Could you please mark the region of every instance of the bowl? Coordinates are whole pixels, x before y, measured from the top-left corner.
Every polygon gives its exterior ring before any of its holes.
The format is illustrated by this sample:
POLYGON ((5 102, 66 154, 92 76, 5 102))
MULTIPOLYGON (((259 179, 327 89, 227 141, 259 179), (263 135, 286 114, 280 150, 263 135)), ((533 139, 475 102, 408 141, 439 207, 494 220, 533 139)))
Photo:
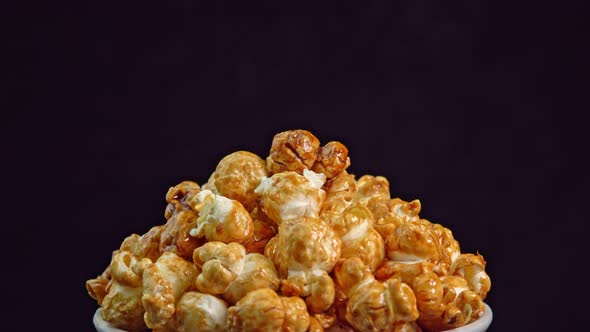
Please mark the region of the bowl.
MULTIPOLYGON (((482 332, 486 331, 491 323, 493 315, 491 308, 486 304, 484 302, 485 308, 484 313, 480 318, 473 322, 464 326, 457 328, 446 331, 448 332, 482 332)), ((108 322, 102 319, 102 308, 98 308, 95 313, 93 317, 93 322, 97 332, 127 332, 113 326, 108 322)))

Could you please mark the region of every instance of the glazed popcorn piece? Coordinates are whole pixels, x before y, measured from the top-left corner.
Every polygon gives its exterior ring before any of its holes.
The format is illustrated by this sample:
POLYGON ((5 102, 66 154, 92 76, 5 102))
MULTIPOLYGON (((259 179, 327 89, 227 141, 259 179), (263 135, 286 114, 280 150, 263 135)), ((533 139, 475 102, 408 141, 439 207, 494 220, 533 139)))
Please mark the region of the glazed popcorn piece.
POLYGON ((433 234, 427 226, 415 223, 403 223, 395 228, 393 232, 386 238, 386 245, 387 257, 391 260, 396 261, 409 262, 430 261, 437 262, 440 257, 438 242, 435 234, 433 234))
POLYGON ((487 294, 491 287, 491 281, 485 270, 486 263, 482 255, 462 254, 453 262, 451 269, 451 274, 465 279, 468 285, 469 289, 477 293, 482 299, 486 298, 487 294))
POLYGON ((299 297, 295 296, 291 297, 280 296, 283 307, 285 311, 285 318, 282 326, 280 331, 304 332, 308 331, 311 321, 305 302, 299 297))
POLYGON ((110 266, 112 280, 106 289, 107 293, 102 302, 102 318, 118 328, 128 331, 143 331, 147 328, 144 319, 144 308, 141 301, 143 288, 142 283, 142 266, 135 256, 126 251, 116 251, 113 255, 110 266))
POLYGON ((160 237, 162 229, 162 226, 153 226, 148 232, 141 236, 137 234, 132 234, 124 239, 119 249, 121 251, 127 251, 133 254, 133 255, 137 260, 141 260, 143 258, 149 258, 155 260, 161 255, 159 247, 160 247, 160 237))
POLYGON ((313 171, 317 173, 323 173, 328 178, 334 178, 347 168, 350 164, 350 159, 348 156, 348 149, 340 142, 333 141, 328 143, 319 149, 317 159, 312 168, 313 171))
POLYGON ((323 330, 312 317, 309 316, 304 301, 298 297, 290 297, 280 296, 273 290, 266 288, 262 288, 250 292, 235 305, 229 308, 228 313, 228 331, 257 331, 290 332, 323 331, 323 330))
POLYGON ((325 199, 321 207, 320 214, 320 218, 330 224, 336 223, 332 219, 338 219, 344 210, 351 205, 356 193, 356 182, 353 175, 343 171, 337 176, 329 180, 324 184, 323 189, 326 193, 325 199))
POLYGON ((451 230, 439 224, 432 223, 425 219, 420 219, 419 223, 423 224, 430 228, 431 231, 437 240, 439 251, 440 259, 435 271, 440 275, 444 275, 448 274, 454 261, 458 258, 461 253, 459 243, 454 238, 451 230))
POLYGON ((249 213, 238 201, 229 199, 223 196, 215 194, 208 190, 203 190, 187 201, 192 210, 199 212, 199 216, 196 221, 196 228, 190 229, 190 235, 197 238, 205 238, 209 241, 220 241, 226 243, 235 242, 244 243, 251 237, 253 230, 253 224, 249 213))
POLYGON ((173 187, 170 187, 166 194, 166 201, 168 204, 165 210, 164 216, 168 220, 176 210, 186 209, 188 208, 185 202, 187 198, 193 196, 202 190, 196 182, 190 181, 184 181, 173 187))
POLYGON ((462 326, 480 317, 483 313, 484 309, 484 305, 481 297, 469 289, 466 281, 460 277, 450 276, 439 277, 439 279, 442 289, 441 310, 430 312, 421 312, 418 322, 424 329, 437 331, 450 329, 462 326))
POLYGON ((194 291, 190 291, 183 294, 176 307, 176 327, 179 332, 190 332, 194 331, 211 332, 223 332, 227 330, 226 326, 227 322, 227 306, 225 302, 212 295, 200 293, 194 291))
POLYGON ((199 271, 194 265, 171 252, 165 252, 154 264, 148 259, 144 259, 143 284, 143 294, 141 299, 145 310, 145 314, 144 319, 147 326, 153 329, 165 326, 175 313, 175 305, 185 291, 191 286, 199 271))
POLYGON ((269 219, 279 225, 285 221, 297 220, 305 217, 318 218, 321 206, 325 197, 325 192, 321 189, 325 181, 325 176, 305 169, 302 175, 292 172, 288 172, 278 173, 269 178, 264 179, 256 189, 255 192, 260 195, 259 202, 259 206, 263 213, 267 215, 269 219))
POLYGON ((201 292, 221 296, 232 305, 238 301, 251 291, 262 288, 278 289, 280 280, 272 261, 263 255, 256 253, 246 254, 245 248, 237 243, 226 244, 219 242, 209 242, 194 251, 193 261, 203 270, 196 280, 196 288, 201 292))
POLYGON ((279 270, 279 274, 283 279, 282 292, 291 295, 305 297, 307 305, 311 312, 315 313, 324 311, 332 304, 334 297, 334 288, 332 279, 328 275, 340 257, 342 241, 330 226, 319 219, 311 218, 304 218, 298 222, 294 223, 285 222, 280 225, 278 235, 266 245, 265 255, 273 261, 279 270))
POLYGON ((185 259, 190 259, 194 250, 204 242, 202 239, 196 238, 190 235, 191 230, 197 226, 197 220, 198 216, 196 212, 186 208, 180 208, 175 211, 167 222, 162 228, 160 236, 159 250, 161 253, 170 252, 175 254, 185 259))
POLYGON ((336 223, 330 225, 337 233, 341 237, 342 243, 341 258, 359 257, 369 268, 373 272, 381 263, 385 256, 385 244, 382 237, 373 227, 374 222, 372 214, 368 208, 358 205, 353 204, 342 212, 341 216, 337 219, 336 223))
POLYGON ((421 209, 421 205, 420 201, 416 199, 410 202, 404 201, 398 198, 392 198, 394 199, 376 200, 372 200, 368 207, 373 212, 375 219, 375 228, 385 240, 393 232, 396 227, 402 224, 410 222, 419 222, 419 213, 421 209))
POLYGON ((220 161, 208 182, 203 188, 231 199, 239 201, 249 212, 255 207, 256 195, 253 190, 259 185, 261 180, 269 175, 266 169, 264 160, 255 154, 247 151, 238 151, 226 156, 220 161))
POLYGON ((103 273, 94 279, 90 279, 86 281, 86 289, 88 293, 92 298, 96 300, 99 305, 102 305, 103 300, 107 293, 106 289, 111 279, 110 267, 107 267, 103 273))
POLYGON ((244 244, 247 253, 257 253, 264 254, 264 249, 267 244, 277 233, 277 228, 275 223, 271 220, 263 213, 257 207, 252 210, 250 214, 253 221, 253 234, 244 244))
POLYGON ((280 331, 285 318, 285 311, 280 297, 271 289, 264 288, 250 292, 235 305, 229 308, 227 323, 228 331, 236 332, 241 331, 267 331, 269 332, 280 331))
POLYGON ((347 322, 357 331, 391 331, 398 324, 415 322, 419 315, 416 305, 416 299, 410 287, 396 278, 389 279, 382 283, 375 279, 368 268, 360 259, 355 257, 347 259, 335 267, 334 273, 337 286, 347 295, 346 311, 344 315, 347 322))
POLYGON ((272 174, 288 171, 293 171, 302 174, 304 169, 311 169, 317 158, 320 142, 313 134, 308 131, 299 129, 282 132, 274 136, 269 155, 266 160, 266 164, 268 171, 272 174))
POLYGON ((377 176, 365 175, 357 180, 357 188, 355 200, 362 205, 368 206, 371 202, 390 199, 389 181, 383 176, 377 176))

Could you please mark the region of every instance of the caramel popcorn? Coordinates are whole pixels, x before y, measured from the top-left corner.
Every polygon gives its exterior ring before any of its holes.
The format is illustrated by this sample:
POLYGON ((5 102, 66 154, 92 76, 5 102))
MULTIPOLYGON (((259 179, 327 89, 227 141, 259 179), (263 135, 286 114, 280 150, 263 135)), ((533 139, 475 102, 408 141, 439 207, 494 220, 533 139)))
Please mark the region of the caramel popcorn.
POLYGON ((239 244, 234 242, 226 244, 219 242, 209 242, 195 250, 193 261, 203 270, 196 280, 196 287, 200 292, 216 295, 221 295, 229 304, 234 304, 250 292, 256 289, 263 288, 278 289, 280 280, 272 261, 263 255, 256 253, 246 254, 245 248, 239 244))
POLYGON ((347 171, 350 164, 349 150, 342 142, 331 141, 321 146, 319 139, 309 132, 301 129, 282 132, 274 136, 268 156, 264 158, 247 151, 234 152, 222 158, 203 186, 193 181, 183 181, 169 188, 165 196, 164 223, 152 226, 144 235, 134 234, 127 236, 112 254, 110 263, 98 277, 88 280, 85 285, 87 292, 102 308, 102 319, 125 331, 265 331, 288 332, 357 331, 441 331, 466 325, 481 317, 491 284, 483 255, 463 253, 451 230, 421 217, 422 204, 419 199, 405 200, 392 195, 389 180, 382 176, 364 175, 358 179, 347 171))
POLYGON ((207 332, 222 332, 226 331, 227 310, 227 304, 223 301, 214 296, 193 291, 189 291, 184 294, 179 301, 176 307, 176 320, 177 330, 180 332, 200 331, 207 332))
POLYGON ((273 174, 288 171, 293 171, 302 174, 304 169, 309 169, 315 164, 320 143, 318 139, 312 134, 305 130, 294 130, 282 132, 274 136, 269 155, 266 160, 267 169, 273 174))
POLYGON ((182 295, 191 285, 194 279, 198 274, 198 270, 194 265, 171 252, 165 252, 154 264, 148 259, 144 259, 143 284, 143 291, 142 302, 146 312, 144 319, 147 326, 152 329, 162 327, 172 318, 175 311, 175 305, 182 295))
POLYGON ((350 164, 350 159, 348 156, 348 149, 341 142, 332 141, 320 148, 317 159, 312 168, 312 170, 318 173, 323 173, 328 178, 332 178, 336 176, 346 169, 350 164))
POLYGON ((335 277, 337 285, 341 288, 348 298, 345 315, 347 322, 357 331, 365 332, 374 331, 392 331, 399 324, 415 322, 419 315, 416 305, 416 298, 410 287, 396 278, 389 279, 383 283, 376 280, 367 266, 357 256, 346 260, 335 268, 335 277))
POLYGON ((209 189, 215 193, 240 202, 247 210, 251 210, 254 206, 257 197, 253 190, 260 184, 261 179, 268 177, 268 173, 266 169, 265 163, 258 155, 245 151, 238 151, 223 158, 218 164, 216 169, 203 189, 209 189))
POLYGON ((106 289, 107 294, 102 301, 102 318, 118 328, 130 331, 144 331, 147 327, 144 318, 144 314, 145 310, 141 300, 143 293, 142 276, 141 265, 135 256, 129 252, 125 251, 118 251, 114 253, 110 266, 112 280, 106 289))
POLYGON ((325 192, 321 188, 325 181, 325 176, 305 169, 302 176, 294 172, 288 172, 278 173, 269 178, 263 180, 255 192, 260 195, 260 205, 261 209, 269 219, 280 225, 283 221, 296 220, 305 217, 318 218, 321 206, 325 197, 325 192))
POLYGON ((244 243, 249 239, 253 231, 253 224, 250 215, 244 207, 237 201, 215 194, 208 190, 203 190, 187 201, 189 205, 194 211, 199 211, 199 216, 196 222, 196 228, 190 229, 190 235, 197 238, 205 237, 209 241, 219 241, 227 243, 234 242, 244 243))

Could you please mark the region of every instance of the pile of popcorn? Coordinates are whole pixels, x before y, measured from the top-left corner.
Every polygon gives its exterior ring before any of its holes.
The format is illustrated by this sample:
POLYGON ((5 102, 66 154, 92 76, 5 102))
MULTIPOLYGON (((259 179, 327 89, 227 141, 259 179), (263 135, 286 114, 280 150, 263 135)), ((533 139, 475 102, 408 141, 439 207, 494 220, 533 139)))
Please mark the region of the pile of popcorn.
POLYGON ((459 327, 477 319, 484 311, 483 301, 491 286, 482 255, 461 253, 458 243, 449 229, 419 217, 421 206, 419 199, 407 202, 399 198, 391 198, 388 181, 385 177, 365 175, 357 179, 346 171, 350 163, 347 148, 340 142, 332 141, 322 146, 313 134, 304 130, 291 130, 274 135, 268 158, 264 160, 255 154, 243 151, 232 153, 221 160, 205 185, 185 181, 169 189, 166 195, 165 224, 153 227, 143 235, 133 234, 124 239, 119 249, 113 252, 111 263, 101 275, 86 282, 86 289, 102 308, 102 318, 118 328, 129 331, 332 331, 437 331, 459 327))

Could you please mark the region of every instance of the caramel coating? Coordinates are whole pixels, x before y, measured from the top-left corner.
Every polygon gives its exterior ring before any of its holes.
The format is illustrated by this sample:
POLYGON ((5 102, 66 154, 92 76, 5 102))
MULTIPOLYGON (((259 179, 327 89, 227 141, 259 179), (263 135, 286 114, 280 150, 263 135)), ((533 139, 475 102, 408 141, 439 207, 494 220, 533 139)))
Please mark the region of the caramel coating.
POLYGON ((397 226, 393 232, 387 237, 386 244, 387 257, 392 260, 397 261, 411 262, 420 261, 432 261, 437 262, 440 257, 440 253, 437 239, 435 234, 433 234, 427 226, 420 224, 407 222, 397 226))
POLYGON ((247 331, 276 332, 280 331, 285 319, 285 312, 281 298, 272 290, 267 288, 263 288, 250 292, 235 305, 229 308, 227 322, 228 331, 232 332, 247 331))
POLYGON ((264 254, 265 247, 269 241, 271 239, 276 235, 278 231, 276 226, 272 220, 268 219, 269 218, 256 207, 252 211, 250 214, 253 221, 253 234, 244 244, 247 253, 257 253, 264 254))
POLYGON ((435 271, 440 275, 444 275, 448 274, 454 261, 458 258, 461 253, 459 243, 454 238, 451 230, 439 224, 432 223, 425 219, 420 219, 419 222, 429 227, 436 238, 439 249, 440 257, 439 263, 435 271))
MULTIPOLYGON (((200 239, 190 236, 190 231, 197 226, 197 215, 193 210, 182 208, 175 211, 161 230, 159 245, 159 253, 171 252, 185 259, 190 259, 195 248, 196 248, 204 242, 200 239)), ((155 260, 158 258, 150 257, 150 259, 155 260)))
POLYGON ((317 160, 313 165, 312 170, 317 173, 323 173, 328 178, 334 178, 347 168, 350 164, 350 159, 348 156, 349 151, 347 147, 341 143, 336 141, 333 141, 328 143, 319 149, 317 160))
POLYGON ((208 190, 203 190, 193 197, 186 201, 192 209, 199 212, 199 216, 196 222, 196 227, 190 231, 190 235, 197 238, 205 238, 209 241, 220 241, 226 243, 234 242, 245 243, 251 236, 253 232, 253 225, 251 217, 247 210, 236 200, 232 200, 220 195, 215 194, 208 190))
POLYGON ((176 323, 178 332, 191 332, 195 331, 210 332, 221 332, 226 331, 227 317, 227 306, 225 302, 214 296, 193 291, 190 291, 183 294, 176 307, 176 323))
POLYGON ((305 217, 318 218, 320 209, 325 197, 325 192, 321 188, 325 181, 325 175, 312 172, 314 171, 305 170, 302 175, 292 172, 278 173, 269 178, 263 180, 255 192, 260 195, 259 206, 263 213, 267 215, 270 220, 280 225, 282 222, 296 220, 305 217))
POLYGON ((485 299, 491 287, 491 281, 485 270, 486 262, 482 255, 466 254, 461 254, 453 263, 451 269, 451 275, 459 276, 466 280, 469 289, 475 292, 483 299, 485 299))
POLYGON ((147 232, 141 236, 137 234, 133 234, 124 239, 119 250, 131 252, 137 259, 148 258, 155 261, 161 254, 160 249, 160 238, 163 227, 161 226, 154 226, 147 232))
POLYGON ((225 156, 219 163, 203 189, 208 189, 215 193, 240 202, 249 212, 255 207, 256 195, 253 190, 259 185, 261 180, 269 175, 266 169, 264 160, 257 155, 253 153, 245 151, 238 151, 225 156))
POLYGON ((379 176, 364 175, 357 180, 357 194, 355 198, 356 201, 363 205, 368 205, 370 201, 375 201, 391 199, 390 198, 389 181, 385 177, 379 176))
POLYGON ((305 297, 308 307, 312 313, 321 312, 329 308, 334 299, 334 287, 332 279, 328 275, 340 257, 342 241, 330 226, 319 219, 311 218, 305 218, 296 223, 282 223, 279 227, 279 232, 275 240, 270 240, 264 253, 277 265, 280 276, 285 279, 282 285, 283 293, 305 297))
POLYGON ((95 278, 87 280, 85 285, 88 293, 92 298, 96 300, 99 305, 102 305, 103 300, 107 293, 106 289, 111 279, 110 267, 107 267, 103 273, 95 278))
POLYGON ((424 329, 437 331, 450 329, 462 326, 478 318, 483 314, 484 306, 481 297, 474 292, 469 290, 467 283, 463 278, 452 276, 444 276, 439 278, 442 289, 441 310, 430 312, 421 312, 418 322, 424 329))
POLYGON ((166 201, 168 204, 165 210, 165 217, 167 220, 171 217, 175 210, 179 210, 187 207, 185 203, 185 200, 201 191, 200 186, 196 182, 190 181, 184 181, 173 187, 170 187, 166 195, 166 201))
POLYGON ((376 280, 366 265, 358 258, 354 257, 346 260, 335 267, 334 272, 337 285, 341 288, 348 298, 345 316, 346 321, 357 331, 393 331, 396 326, 401 323, 410 323, 416 320, 419 315, 416 305, 416 299, 412 290, 408 285, 395 278, 389 279, 383 283, 376 280))
POLYGON ((283 307, 285 311, 285 318, 282 326, 280 331, 289 332, 306 332, 310 326, 311 322, 310 316, 309 316, 305 302, 299 297, 294 296, 292 297, 288 297, 280 296, 283 307))
POLYGON ((359 257, 369 268, 373 272, 381 263, 385 256, 385 244, 383 239, 377 231, 373 227, 373 217, 369 209, 360 205, 353 204, 343 211, 337 223, 330 226, 338 233, 343 243, 341 253, 341 258, 359 257))
POLYGON ((398 198, 392 198, 394 199, 380 200, 373 200, 368 206, 373 213, 375 218, 375 228, 385 240, 391 234, 396 227, 404 223, 419 221, 419 215, 421 208, 421 202, 416 199, 410 202, 404 201, 398 198))
POLYGON ((143 273, 143 293, 141 300, 145 309, 144 319, 147 326, 152 329, 164 327, 173 316, 175 312, 175 305, 182 295, 192 284, 198 273, 198 269, 191 263, 171 252, 166 252, 154 263, 144 258, 145 266, 143 273))
POLYGON ((344 170, 337 176, 329 180, 324 184, 323 188, 326 192, 326 196, 320 211, 320 218, 330 224, 334 224, 335 223, 334 219, 338 219, 342 213, 352 202, 356 193, 356 182, 353 175, 348 173, 344 170))
POLYGON ((102 318, 118 328, 128 331, 143 331, 147 328, 143 318, 145 311, 141 301, 142 293, 142 282, 140 264, 136 257, 127 251, 116 251, 113 255, 110 266, 112 280, 106 290, 108 292, 102 302, 102 318))
POLYGON ((282 132, 275 135, 273 139, 269 155, 266 160, 266 167, 271 174, 279 173, 287 171, 293 171, 302 174, 304 169, 311 169, 316 160, 320 144, 319 140, 309 131, 299 129, 282 132))
POLYGON ((277 291, 279 286, 280 280, 272 261, 263 255, 256 253, 246 254, 245 248, 237 243, 226 244, 219 242, 209 242, 195 250, 193 259, 197 265, 202 268, 202 272, 196 280, 196 286, 199 291, 215 295, 221 294, 225 300, 231 304, 235 304, 249 292, 261 288, 269 288, 277 291))

